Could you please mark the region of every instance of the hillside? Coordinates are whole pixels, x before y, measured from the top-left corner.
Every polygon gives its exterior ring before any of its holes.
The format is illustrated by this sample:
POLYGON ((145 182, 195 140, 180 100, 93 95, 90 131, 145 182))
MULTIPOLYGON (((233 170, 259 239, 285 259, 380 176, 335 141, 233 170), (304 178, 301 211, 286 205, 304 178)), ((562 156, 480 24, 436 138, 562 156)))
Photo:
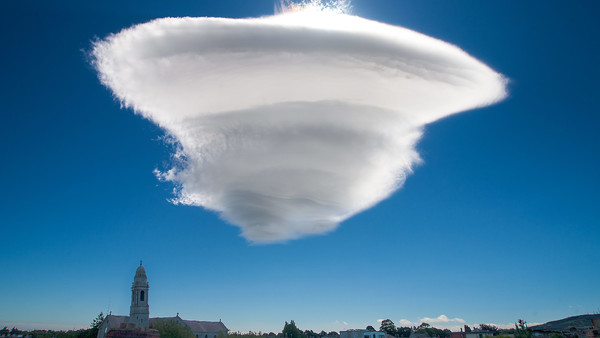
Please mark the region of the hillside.
POLYGON ((588 314, 584 315, 581 315, 569 317, 563 319, 547 322, 548 323, 532 326, 531 325, 530 329, 535 330, 558 331, 566 331, 573 327, 580 329, 587 328, 592 326, 591 320, 594 318, 600 318, 600 314, 588 314))

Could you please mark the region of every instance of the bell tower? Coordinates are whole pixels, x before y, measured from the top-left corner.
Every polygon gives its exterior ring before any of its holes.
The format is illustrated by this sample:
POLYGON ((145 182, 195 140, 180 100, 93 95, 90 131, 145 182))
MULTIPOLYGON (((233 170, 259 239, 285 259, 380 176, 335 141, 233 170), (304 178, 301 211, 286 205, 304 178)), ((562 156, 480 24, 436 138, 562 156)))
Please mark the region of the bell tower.
POLYGON ((140 266, 137 268, 132 286, 132 297, 130 309, 129 323, 135 325, 140 328, 149 328, 149 315, 148 294, 149 284, 148 284, 145 270, 140 260, 140 266))

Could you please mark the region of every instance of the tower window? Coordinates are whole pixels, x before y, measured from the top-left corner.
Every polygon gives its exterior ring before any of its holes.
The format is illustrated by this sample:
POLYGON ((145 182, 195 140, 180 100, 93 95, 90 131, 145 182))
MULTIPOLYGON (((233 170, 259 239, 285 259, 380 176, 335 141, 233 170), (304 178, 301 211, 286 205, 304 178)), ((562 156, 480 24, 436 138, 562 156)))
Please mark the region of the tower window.
POLYGON ((143 289, 140 293, 140 301, 142 301, 143 303, 144 299, 144 292, 143 289))

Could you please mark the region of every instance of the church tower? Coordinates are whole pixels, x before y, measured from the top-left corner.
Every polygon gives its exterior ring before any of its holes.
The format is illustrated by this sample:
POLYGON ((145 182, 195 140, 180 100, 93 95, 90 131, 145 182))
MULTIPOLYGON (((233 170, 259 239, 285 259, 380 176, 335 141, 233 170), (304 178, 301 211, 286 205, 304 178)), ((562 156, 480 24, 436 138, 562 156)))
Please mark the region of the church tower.
POLYGON ((148 293, 149 285, 147 281, 146 273, 141 261, 140 262, 140 266, 137 268, 132 286, 132 298, 130 310, 129 323, 134 324, 140 328, 149 328, 149 316, 148 293))

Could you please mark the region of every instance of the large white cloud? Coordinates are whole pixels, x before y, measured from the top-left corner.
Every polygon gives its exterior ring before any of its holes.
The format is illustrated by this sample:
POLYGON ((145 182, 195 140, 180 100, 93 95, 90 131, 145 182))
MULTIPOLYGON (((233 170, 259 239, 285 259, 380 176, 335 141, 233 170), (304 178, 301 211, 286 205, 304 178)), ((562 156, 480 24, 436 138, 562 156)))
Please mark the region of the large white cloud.
POLYGON ((414 148, 424 125, 451 114, 493 103, 505 97, 505 81, 502 76, 453 45, 406 29, 339 13, 304 9, 261 18, 243 19, 206 18, 164 18, 131 27, 96 43, 93 50, 94 62, 101 80, 123 104, 162 127, 178 143, 177 162, 172 170, 160 173, 159 177, 177 184, 176 201, 217 211, 228 221, 240 227, 244 237, 253 242, 271 242, 328 232, 349 217, 376 204, 399 188, 419 158, 414 148))

